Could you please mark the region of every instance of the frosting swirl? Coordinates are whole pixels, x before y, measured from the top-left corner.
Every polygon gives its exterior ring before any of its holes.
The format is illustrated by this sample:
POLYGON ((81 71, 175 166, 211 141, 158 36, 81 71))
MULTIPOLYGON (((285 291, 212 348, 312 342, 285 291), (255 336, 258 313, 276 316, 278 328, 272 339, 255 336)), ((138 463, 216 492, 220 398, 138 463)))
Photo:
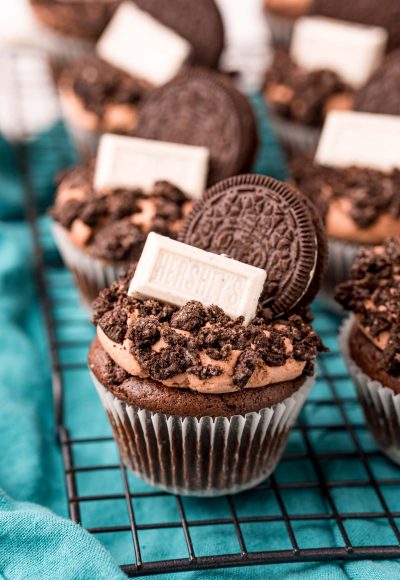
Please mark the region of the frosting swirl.
POLYGON ((383 246, 365 249, 361 251, 351 270, 350 280, 337 287, 336 298, 345 308, 354 312, 359 326, 365 335, 382 353, 382 364, 385 371, 394 376, 400 377, 400 237, 388 239, 383 246))
POLYGON ((192 301, 180 308, 164 304, 154 300, 139 301, 127 295, 127 288, 132 275, 132 271, 104 291, 94 303, 94 321, 97 326, 97 335, 104 349, 117 365, 130 375, 156 380, 169 387, 187 388, 204 393, 226 393, 248 388, 262 387, 298 378, 313 372, 312 362, 323 347, 319 339, 309 324, 298 315, 271 321, 260 308, 257 315, 249 326, 245 327, 241 318, 232 321, 220 308, 213 306, 207 307, 198 302, 192 301))

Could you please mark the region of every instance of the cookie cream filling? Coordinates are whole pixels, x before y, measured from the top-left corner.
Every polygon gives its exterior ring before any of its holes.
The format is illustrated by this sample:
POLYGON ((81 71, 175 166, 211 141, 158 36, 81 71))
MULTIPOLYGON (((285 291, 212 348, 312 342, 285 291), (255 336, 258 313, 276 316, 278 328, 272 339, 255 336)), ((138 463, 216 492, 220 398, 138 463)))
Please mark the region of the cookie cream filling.
MULTIPOLYGON (((160 382, 166 386, 176 388, 188 388, 202 393, 215 394, 234 392, 240 389, 233 384, 233 375, 235 366, 242 351, 234 349, 227 360, 217 362, 222 372, 218 375, 202 379, 190 372, 181 373, 160 382)), ((249 380, 244 388, 256 388, 293 380, 301 376, 306 366, 306 361, 297 361, 291 357, 282 365, 277 367, 268 366, 259 358, 249 380)), ((142 378, 151 378, 149 374, 144 370, 140 362, 132 352, 132 341, 126 338, 121 345, 109 339, 100 326, 97 326, 97 335, 101 344, 112 360, 130 375, 142 378)), ((205 367, 215 362, 204 352, 198 353, 202 365, 205 367)), ((161 339, 152 346, 153 352, 159 352, 168 345, 161 339)), ((289 354, 292 350, 292 345, 287 338, 284 343, 289 354)), ((188 332, 180 331, 184 335, 189 336, 188 332)))

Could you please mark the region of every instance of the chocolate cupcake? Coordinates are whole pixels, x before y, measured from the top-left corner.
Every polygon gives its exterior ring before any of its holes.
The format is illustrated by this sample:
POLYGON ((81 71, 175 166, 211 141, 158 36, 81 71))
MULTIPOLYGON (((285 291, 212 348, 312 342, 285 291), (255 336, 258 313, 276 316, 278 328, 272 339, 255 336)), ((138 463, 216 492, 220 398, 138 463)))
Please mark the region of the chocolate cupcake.
POLYGON ((400 171, 396 169, 386 172, 360 167, 336 168, 321 165, 304 156, 293 158, 290 166, 293 181, 297 187, 312 199, 324 221, 329 243, 329 260, 327 273, 322 288, 323 294, 329 305, 336 305, 332 300, 334 288, 348 278, 350 269, 361 246, 380 246, 388 236, 400 235, 400 206, 398 193, 400 186, 400 171))
POLYGON ((341 305, 353 315, 344 323, 341 333, 341 346, 351 375, 355 384, 368 426, 379 448, 395 462, 400 464, 400 277, 400 237, 388 239, 382 246, 364 249, 360 252, 352 268, 349 279, 337 288, 336 296, 341 305))
POLYGON ((265 98, 270 111, 274 127, 283 146, 290 153, 305 153, 312 152, 316 149, 326 115, 333 110, 345 110, 352 109, 353 103, 353 91, 334 71, 322 70, 309 71, 296 64, 287 51, 277 49, 271 67, 266 76, 264 92, 265 98))
POLYGON ((94 305, 94 322, 97 328, 97 337, 90 348, 89 363, 95 385, 107 412, 125 465, 147 482, 170 492, 202 496, 213 496, 241 491, 257 484, 274 470, 284 448, 291 428, 313 383, 314 360, 323 346, 310 325, 307 306, 318 286, 324 267, 325 245, 318 220, 305 199, 299 192, 270 178, 251 175, 234 177, 215 186, 195 206, 179 236, 186 242, 171 249, 163 246, 163 240, 152 238, 162 249, 153 256, 149 247, 137 267, 101 293, 94 305), (249 315, 249 300, 242 301, 245 264, 263 278, 252 298, 259 296, 250 317, 228 315, 213 299, 234 311, 240 302, 249 315), (169 302, 154 298, 157 292, 169 297, 169 302), (215 265, 217 258, 225 261, 219 272, 215 265), (235 260, 215 255, 228 251, 235 260))
POLYGON ((94 50, 95 43, 101 35, 121 2, 121 0, 99 0, 95 2, 91 0, 63 0, 62 2, 54 0, 29 0, 32 10, 39 22, 43 25, 48 47, 52 56, 63 61, 72 60, 94 50))
POLYGON ((136 133, 138 137, 206 147, 210 150, 210 163, 209 186, 227 177, 251 170, 258 147, 258 136, 256 122, 250 103, 244 94, 239 91, 228 77, 216 72, 192 67, 166 85, 149 93, 140 108, 136 133))
POLYGON ((164 181, 157 181, 149 192, 139 188, 96 189, 93 184, 94 162, 67 172, 60 182, 54 206, 50 212, 55 221, 53 229, 53 233, 62 257, 73 274, 84 304, 90 309, 92 301, 96 298, 101 290, 113 282, 139 258, 149 232, 155 232, 175 238, 184 217, 190 211, 191 203, 188 197, 179 189, 172 184, 164 181))
POLYGON ((61 100, 65 119, 80 150, 86 153, 95 154, 99 136, 104 132, 132 135, 136 129, 138 106, 150 90, 163 85, 175 78, 187 64, 216 67, 223 47, 224 37, 221 18, 213 0, 173 0, 167 3, 157 0, 139 0, 135 2, 123 2, 96 45, 96 54, 65 68, 59 81, 61 100))

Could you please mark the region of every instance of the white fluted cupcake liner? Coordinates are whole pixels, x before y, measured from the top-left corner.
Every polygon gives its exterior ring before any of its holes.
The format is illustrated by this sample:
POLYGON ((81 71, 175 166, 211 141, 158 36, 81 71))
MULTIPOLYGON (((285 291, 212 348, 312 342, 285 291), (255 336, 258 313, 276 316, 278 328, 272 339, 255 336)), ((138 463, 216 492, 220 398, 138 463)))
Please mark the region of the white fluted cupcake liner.
POLYGON ((359 244, 349 243, 332 239, 328 239, 329 245, 328 267, 322 285, 320 295, 322 302, 332 311, 338 313, 342 313, 344 309, 334 300, 335 289, 339 284, 349 279, 350 270, 354 262, 361 247, 359 244))
POLYGON ((289 48, 293 32, 294 20, 287 17, 281 16, 276 14, 272 12, 266 8, 265 10, 267 21, 271 35, 272 45, 284 48, 289 48))
POLYGON ((64 262, 74 275, 75 281, 80 293, 81 299, 85 307, 91 312, 92 307, 92 303, 102 289, 106 288, 119 278, 128 268, 120 264, 107 263, 92 257, 75 246, 71 241, 65 229, 59 224, 55 222, 52 227, 52 231, 54 239, 64 262))
POLYGON ((236 493, 255 486, 269 476, 274 470, 284 450, 289 433, 303 406, 307 396, 314 383, 314 377, 309 377, 295 394, 275 406, 256 412, 230 417, 181 417, 155 413, 129 405, 121 401, 102 385, 92 373, 92 378, 109 418, 124 464, 138 476, 150 484, 169 492, 197 496, 216 496, 236 493))
POLYGON ((321 132, 320 128, 309 127, 280 117, 271 111, 269 115, 275 132, 283 148, 290 154, 303 154, 312 153, 316 150, 319 140, 321 132))
POLYGON ((396 463, 400 465, 400 395, 376 380, 371 379, 356 363, 351 356, 349 344, 349 338, 355 318, 352 314, 343 324, 340 333, 340 345, 351 377, 356 387, 358 397, 363 409, 367 425, 377 445, 383 453, 396 463))

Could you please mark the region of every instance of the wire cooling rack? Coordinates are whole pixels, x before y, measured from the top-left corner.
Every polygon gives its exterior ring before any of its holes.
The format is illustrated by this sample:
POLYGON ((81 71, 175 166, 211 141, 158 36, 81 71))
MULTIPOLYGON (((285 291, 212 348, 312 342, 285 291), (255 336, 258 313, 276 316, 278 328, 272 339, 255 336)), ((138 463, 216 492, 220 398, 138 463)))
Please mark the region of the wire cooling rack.
MULTIPOLYGON (((275 473, 255 489, 235 496, 215 499, 196 499, 169 495, 148 486, 129 473, 121 462, 96 395, 88 409, 84 409, 85 422, 79 421, 79 393, 92 391, 86 364, 87 349, 94 332, 80 306, 70 274, 63 268, 52 245, 46 221, 39 215, 39 204, 48 178, 71 162, 71 154, 65 131, 59 124, 35 142, 26 141, 17 148, 27 202, 27 216, 33 235, 38 290, 47 330, 53 377, 54 403, 58 436, 62 451, 70 518, 86 528, 109 547, 125 572, 130 576, 262 564, 316 561, 400 558, 400 501, 399 497, 400 470, 378 452, 365 426, 355 393, 338 349, 337 336, 339 320, 316 305, 316 328, 331 351, 320 357, 317 383, 291 436, 285 453, 275 473)), ((22 56, 13 55, 16 73, 14 93, 19 129, 28 128, 25 111, 30 99, 39 99, 44 80, 23 74, 22 56)))

